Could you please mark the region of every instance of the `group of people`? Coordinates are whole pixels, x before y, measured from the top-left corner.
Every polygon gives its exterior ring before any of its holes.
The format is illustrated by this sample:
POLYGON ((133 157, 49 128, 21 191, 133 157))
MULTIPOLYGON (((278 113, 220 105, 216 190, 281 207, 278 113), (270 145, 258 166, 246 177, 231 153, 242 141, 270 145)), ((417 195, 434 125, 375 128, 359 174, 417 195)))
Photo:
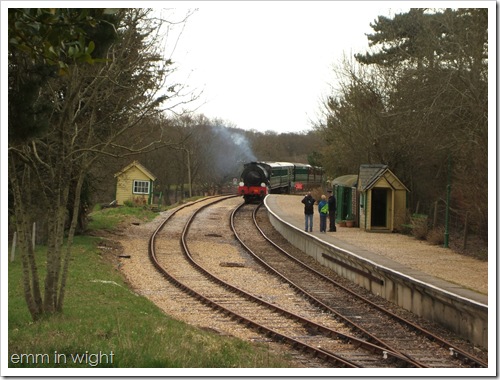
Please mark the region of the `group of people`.
MULTIPOLYGON (((320 217, 320 232, 326 233, 327 223, 327 218, 329 218, 329 232, 335 232, 336 230, 335 220, 336 206, 336 200, 331 190, 328 190, 329 198, 327 199, 325 195, 321 195, 321 199, 318 203, 318 210, 320 217)), ((301 200, 304 205, 305 223, 305 232, 312 232, 313 224, 314 206, 316 202, 314 198, 312 197, 311 192, 308 192, 306 196, 301 200)))

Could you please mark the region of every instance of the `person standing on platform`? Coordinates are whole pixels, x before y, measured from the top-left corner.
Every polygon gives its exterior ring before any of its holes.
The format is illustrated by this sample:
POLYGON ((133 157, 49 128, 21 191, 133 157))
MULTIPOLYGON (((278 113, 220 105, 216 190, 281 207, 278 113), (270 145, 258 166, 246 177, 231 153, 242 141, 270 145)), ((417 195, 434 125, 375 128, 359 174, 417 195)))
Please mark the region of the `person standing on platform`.
POLYGON ((314 207, 315 201, 311 194, 311 192, 308 192, 306 196, 300 201, 304 204, 305 224, 305 231, 308 232, 312 232, 313 225, 313 221, 314 207))
POLYGON ((335 216, 336 212, 336 199, 334 195, 333 194, 332 190, 328 190, 328 193, 330 193, 330 195, 328 199, 329 221, 329 232, 336 232, 335 216))
POLYGON ((321 200, 318 205, 318 210, 320 214, 320 232, 326 233, 326 228, 328 213, 328 202, 325 195, 321 195, 321 200))

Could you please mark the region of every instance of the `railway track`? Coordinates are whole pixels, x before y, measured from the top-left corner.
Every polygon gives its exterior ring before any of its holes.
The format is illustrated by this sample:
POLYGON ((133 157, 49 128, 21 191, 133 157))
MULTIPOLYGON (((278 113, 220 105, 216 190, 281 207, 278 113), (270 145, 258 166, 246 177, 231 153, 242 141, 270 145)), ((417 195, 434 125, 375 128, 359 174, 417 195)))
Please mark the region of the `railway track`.
MULTIPOLYGON (((183 254, 172 248, 170 239, 157 238, 165 224, 159 227, 150 239, 150 255, 157 268, 172 282, 189 294, 202 302, 250 327, 279 342, 288 344, 339 367, 371 367, 408 366, 408 360, 399 357, 386 349, 369 343, 325 325, 332 324, 332 319, 327 317, 324 312, 318 310, 300 297, 294 296, 291 291, 286 292, 290 304, 294 304, 296 310, 308 315, 305 317, 264 300, 265 295, 256 296, 235 286, 230 284, 206 270, 194 260, 191 252, 196 245, 196 239, 189 234, 193 222, 206 206, 200 208, 188 218, 180 238, 183 254), (161 245, 164 239, 169 247, 161 245)), ((206 232, 206 218, 199 226, 206 232)), ((266 279, 261 278, 259 282, 268 282, 269 275, 265 274, 266 279)), ((279 283, 272 286, 283 286, 279 283)), ((201 235, 194 232, 194 236, 201 235)))
MULTIPOLYGON (((406 354, 402 354, 380 339, 367 338, 366 332, 356 329, 316 302, 312 303, 296 292, 290 284, 269 275, 255 265, 254 261, 238 249, 227 226, 215 221, 227 220, 239 200, 231 201, 229 197, 221 197, 177 209, 158 228, 150 238, 149 253, 152 262, 159 272, 171 282, 198 301, 260 333, 263 340, 270 339, 287 344, 324 361, 330 366, 343 367, 414 367, 428 366, 406 354), (224 260, 219 257, 215 266, 205 259, 211 255, 206 244, 209 239, 216 240, 219 245, 223 244, 235 251, 224 260), (239 271, 239 281, 227 280, 228 273, 239 271)), ((217 255, 220 251, 217 247, 213 253, 217 255)))
POLYGON ((268 270, 280 276, 294 286, 297 291, 301 292, 315 304, 362 332, 368 340, 388 348, 412 360, 420 366, 427 367, 451 368, 462 367, 487 367, 487 363, 416 324, 397 315, 349 289, 291 255, 269 239, 258 225, 256 215, 258 207, 241 206, 233 212, 233 218, 239 210, 243 217, 236 224, 241 223, 241 230, 246 237, 244 244, 261 264, 268 270), (256 231, 250 232, 249 227, 251 223, 256 231))

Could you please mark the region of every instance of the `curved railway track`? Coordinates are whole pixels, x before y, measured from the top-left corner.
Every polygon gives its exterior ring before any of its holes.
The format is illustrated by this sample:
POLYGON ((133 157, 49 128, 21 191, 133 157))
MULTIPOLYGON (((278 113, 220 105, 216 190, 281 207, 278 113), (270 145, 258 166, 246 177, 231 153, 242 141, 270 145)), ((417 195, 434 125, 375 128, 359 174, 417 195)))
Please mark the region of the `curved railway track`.
MULTIPOLYGON (((372 337, 361 329, 352 328, 352 324, 336 316, 337 311, 332 308, 326 311, 325 307, 316 301, 312 303, 301 295, 288 283, 284 286, 283 279, 269 280, 269 275, 253 268, 247 268, 251 274, 251 278, 244 278, 240 284, 228 283, 220 269, 204 264, 203 256, 208 252, 206 246, 200 242, 200 237, 207 236, 220 237, 221 225, 217 223, 206 223, 211 219, 220 220, 220 215, 212 216, 203 214, 218 213, 209 207, 233 197, 219 197, 211 200, 202 200, 206 203, 192 212, 186 212, 194 203, 176 209, 157 229, 150 238, 149 247, 149 256, 156 269, 166 278, 186 293, 217 311, 263 334, 266 338, 287 344, 337 367, 424 367, 428 365, 415 359, 411 355, 403 354, 381 339, 372 337), (281 288, 287 299, 286 306, 274 295, 265 293, 261 290, 256 293, 253 284, 269 282, 273 283, 268 288, 281 288), (164 229, 167 224, 183 226, 181 232, 174 242, 171 236, 167 237, 164 229), (209 231, 209 226, 214 225, 213 232, 209 231), (182 217, 177 216, 182 212, 186 214, 182 217)), ((235 270, 231 265, 236 263, 227 263, 225 270, 235 270)), ((231 219, 237 214, 233 211, 231 219)), ((289 276, 296 276, 293 271, 289 276)))
POLYGON ((241 206, 233 211, 232 220, 240 210, 248 210, 242 230, 247 232, 250 224, 247 220, 252 219, 252 224, 259 234, 252 234, 250 239, 242 243, 266 269, 287 281, 312 302, 360 331, 368 340, 392 350, 412 360, 416 365, 424 367, 448 367, 452 368, 461 367, 488 367, 487 363, 438 336, 412 322, 401 317, 349 289, 291 255, 272 241, 258 225, 256 215, 261 205, 255 207, 241 206))

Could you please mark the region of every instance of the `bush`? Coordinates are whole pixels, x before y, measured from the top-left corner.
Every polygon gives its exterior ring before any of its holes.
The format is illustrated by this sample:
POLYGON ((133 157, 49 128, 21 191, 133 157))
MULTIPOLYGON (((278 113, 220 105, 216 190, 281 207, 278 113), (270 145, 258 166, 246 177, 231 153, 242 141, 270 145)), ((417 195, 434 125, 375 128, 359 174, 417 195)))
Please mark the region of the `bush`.
POLYGON ((444 228, 442 227, 437 227, 430 230, 429 231, 426 238, 429 243, 435 245, 443 245, 444 243, 444 228))
POLYGON ((125 200, 124 202, 124 206, 129 207, 135 207, 135 205, 133 201, 131 200, 125 200))
POLYGON ((416 238, 421 240, 425 240, 427 236, 429 228, 428 227, 428 216, 423 214, 413 214, 411 217, 411 226, 412 235, 416 238))

